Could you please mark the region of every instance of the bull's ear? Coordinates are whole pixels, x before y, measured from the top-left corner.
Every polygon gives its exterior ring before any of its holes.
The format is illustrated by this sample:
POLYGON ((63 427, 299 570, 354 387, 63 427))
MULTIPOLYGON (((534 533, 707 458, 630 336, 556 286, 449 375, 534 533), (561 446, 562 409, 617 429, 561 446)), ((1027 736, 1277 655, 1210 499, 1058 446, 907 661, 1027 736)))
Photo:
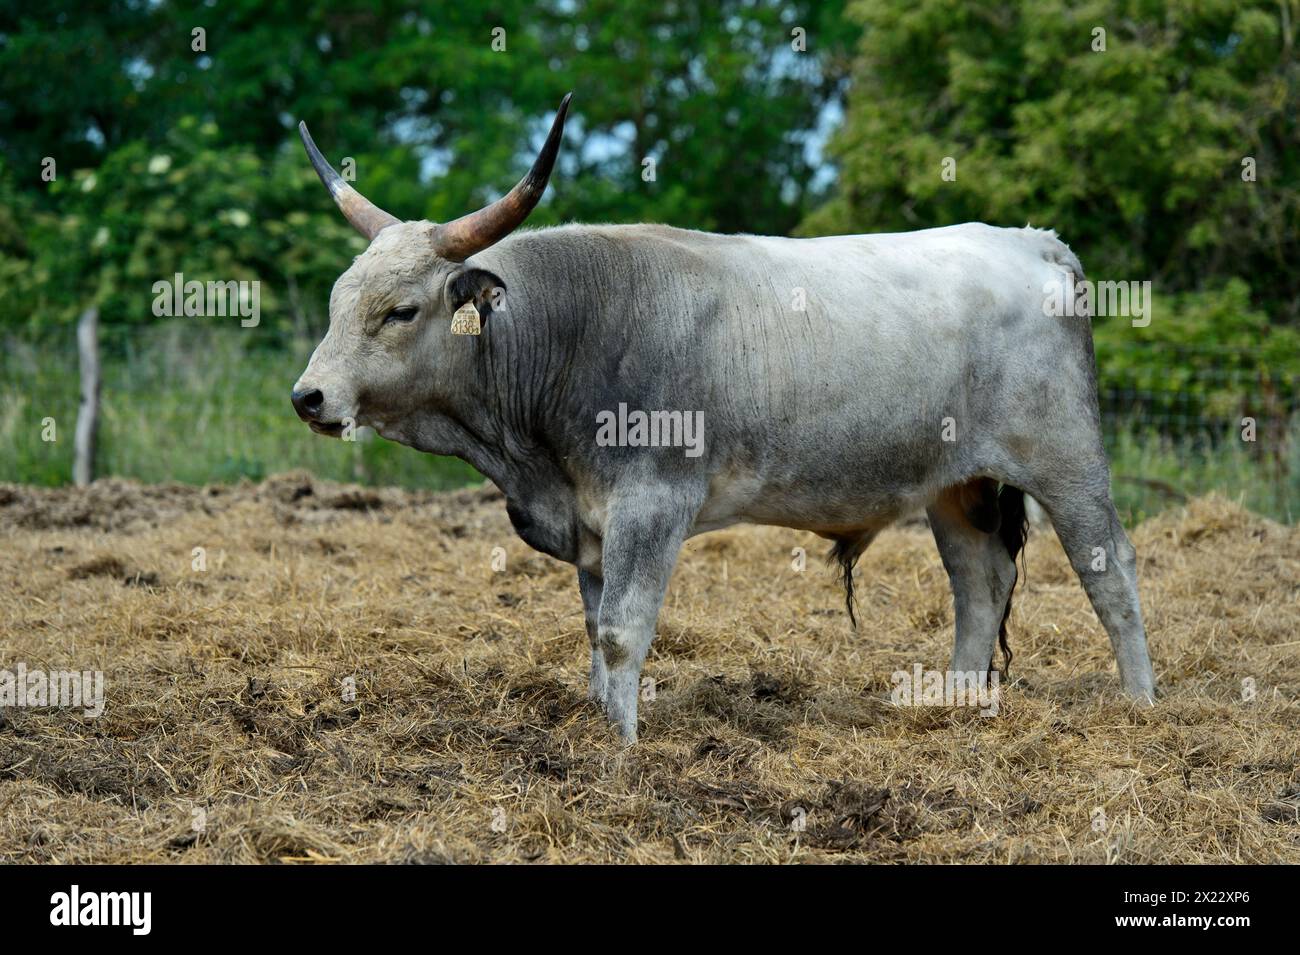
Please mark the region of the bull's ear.
POLYGON ((501 308, 505 292, 505 284, 496 274, 476 267, 462 270, 451 277, 446 286, 450 309, 454 312, 468 302, 473 302, 479 313, 481 321, 485 322, 495 308, 501 308))

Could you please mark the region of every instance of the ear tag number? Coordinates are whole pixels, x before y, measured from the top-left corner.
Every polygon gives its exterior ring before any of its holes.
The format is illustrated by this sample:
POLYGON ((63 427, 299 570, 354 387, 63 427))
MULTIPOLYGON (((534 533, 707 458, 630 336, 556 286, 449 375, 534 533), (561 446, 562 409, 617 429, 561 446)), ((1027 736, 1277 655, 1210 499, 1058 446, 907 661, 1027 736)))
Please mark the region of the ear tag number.
POLYGON ((453 334, 462 335, 481 335, 480 316, 473 302, 467 302, 454 313, 451 329, 453 334))

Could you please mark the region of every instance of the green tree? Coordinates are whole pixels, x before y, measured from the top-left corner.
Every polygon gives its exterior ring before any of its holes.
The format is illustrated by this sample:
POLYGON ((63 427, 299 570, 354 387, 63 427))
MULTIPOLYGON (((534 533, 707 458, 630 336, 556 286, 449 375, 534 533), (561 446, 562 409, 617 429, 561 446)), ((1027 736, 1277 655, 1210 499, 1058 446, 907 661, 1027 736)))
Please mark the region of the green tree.
POLYGON ((1080 255, 1091 277, 1152 281, 1157 295, 1216 288, 1235 276, 1249 285, 1252 302, 1276 323, 1300 323, 1300 145, 1295 44, 1300 15, 1297 0, 1091 0, 1020 0, 955 4, 942 0, 857 0, 850 15, 862 27, 845 124, 831 147, 841 171, 837 196, 805 221, 803 232, 909 229, 971 220, 1055 227, 1080 255), (956 181, 940 177, 944 157, 956 159, 956 181), (1245 159, 1253 159, 1256 181, 1242 181, 1245 159))
POLYGON ((563 93, 576 92, 560 176, 539 221, 656 219, 694 227, 785 233, 823 197, 808 189, 821 160, 808 147, 826 108, 842 91, 855 32, 836 3, 727 0, 703 6, 675 0, 653 5, 597 0, 498 0, 491 4, 429 4, 408 0, 353 1, 173 0, 144 4, 131 0, 52 0, 37 10, 10 1, 0 4, 0 144, 19 185, 53 207, 38 172, 43 157, 55 157, 61 170, 94 169, 131 142, 160 146, 185 116, 216 123, 225 146, 247 146, 268 161, 296 136, 296 121, 307 119, 328 156, 357 158, 358 182, 373 198, 404 217, 453 218, 501 193, 522 173, 563 93), (656 181, 642 181, 642 159, 658 160, 656 181), (804 30, 806 52, 792 50, 793 28, 804 30))

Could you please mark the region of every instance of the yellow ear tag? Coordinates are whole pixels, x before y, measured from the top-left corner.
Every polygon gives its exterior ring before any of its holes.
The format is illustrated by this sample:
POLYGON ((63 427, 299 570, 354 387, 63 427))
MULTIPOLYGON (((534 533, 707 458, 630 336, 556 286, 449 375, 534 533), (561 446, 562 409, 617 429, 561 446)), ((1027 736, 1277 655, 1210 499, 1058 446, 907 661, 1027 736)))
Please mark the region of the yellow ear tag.
POLYGON ((476 307, 472 302, 467 302, 454 313, 451 329, 453 334, 462 335, 481 335, 480 317, 476 307))

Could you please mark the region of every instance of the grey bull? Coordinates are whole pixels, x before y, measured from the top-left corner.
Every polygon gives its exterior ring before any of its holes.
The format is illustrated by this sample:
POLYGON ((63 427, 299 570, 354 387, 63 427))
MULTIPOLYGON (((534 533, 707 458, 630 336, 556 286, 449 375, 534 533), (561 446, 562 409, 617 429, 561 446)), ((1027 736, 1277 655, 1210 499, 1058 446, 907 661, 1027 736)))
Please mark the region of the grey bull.
POLYGON ((1113 645, 1123 690, 1140 700, 1153 700, 1154 681, 1138 599, 1135 554, 1114 509, 1100 430, 1090 323, 1087 315, 1049 316, 1043 298, 1084 278, 1077 257, 1050 232, 971 223, 908 233, 797 239, 703 233, 655 225, 571 226, 515 232, 546 189, 570 99, 566 97, 533 170, 505 197, 452 223, 402 222, 370 203, 339 177, 300 127, 312 163, 347 218, 371 241, 332 289, 328 331, 293 390, 293 406, 314 431, 335 436, 354 424, 421 451, 463 458, 501 487, 514 529, 531 547, 576 566, 591 651, 590 691, 627 742, 636 740, 640 676, 676 557, 687 537, 740 522, 796 527, 831 539, 851 592, 853 563, 883 526, 924 506, 954 593, 956 629, 952 671, 987 673, 1009 609, 1026 491, 1043 505, 1113 645), (452 334, 452 315, 468 303, 479 313, 482 334, 452 334), (690 423, 699 423, 692 447, 675 446, 690 423))

